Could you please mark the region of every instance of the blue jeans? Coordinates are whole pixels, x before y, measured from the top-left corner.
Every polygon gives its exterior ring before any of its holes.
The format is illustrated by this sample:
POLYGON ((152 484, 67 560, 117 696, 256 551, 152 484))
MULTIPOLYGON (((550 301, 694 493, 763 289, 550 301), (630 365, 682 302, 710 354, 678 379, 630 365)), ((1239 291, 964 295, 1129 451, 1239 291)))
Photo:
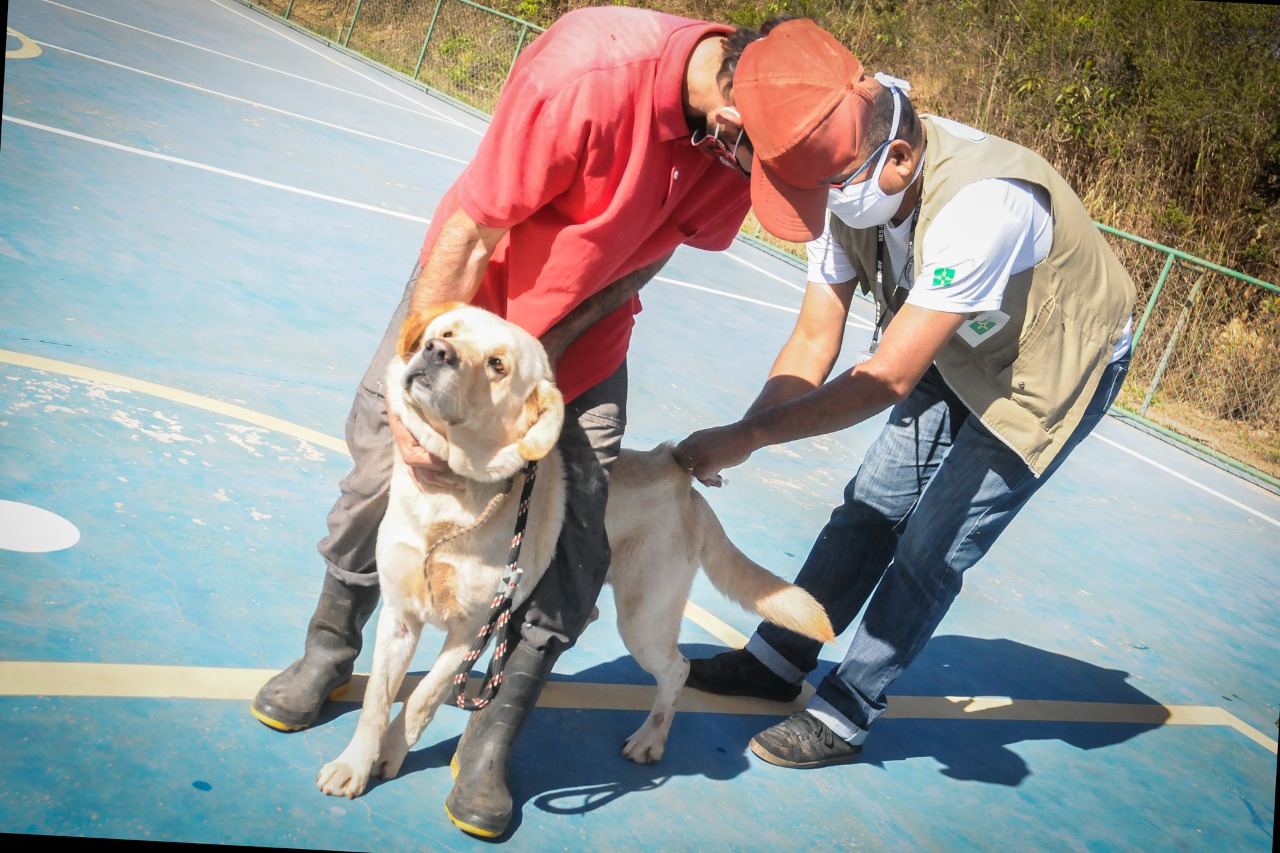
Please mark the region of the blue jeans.
MULTIPOLYGON (((888 708, 884 691, 920 653, 961 589, 963 573, 984 555, 1022 507, 1102 418, 1123 385, 1129 362, 1128 356, 1109 364, 1079 426, 1045 473, 1037 479, 1022 459, 969 412, 932 367, 908 397, 892 409, 888 422, 845 490, 844 499, 818 537, 796 581, 826 607, 837 634, 847 628, 871 597, 844 661, 824 678, 807 708, 848 741, 861 744, 871 723, 888 708)), ((796 684, 816 667, 822 644, 763 622, 746 648, 778 675, 796 684)))

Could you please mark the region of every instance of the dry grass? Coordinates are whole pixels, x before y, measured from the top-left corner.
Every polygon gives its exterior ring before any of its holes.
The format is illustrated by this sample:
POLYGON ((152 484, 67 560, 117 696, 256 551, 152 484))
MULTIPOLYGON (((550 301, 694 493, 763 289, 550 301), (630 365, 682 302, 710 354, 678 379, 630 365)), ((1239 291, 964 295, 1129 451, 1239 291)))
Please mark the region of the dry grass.
MULTIPOLYGON (((1105 78, 1088 64, 1070 66, 1071 43, 1060 46, 1068 64, 1056 68, 1050 55, 1029 79, 1023 66, 1038 47, 1033 24, 1003 13, 996 26, 984 26, 980 17, 962 27, 923 0, 904 0, 900 6, 830 4, 814 0, 788 0, 767 4, 773 12, 823 13, 818 19, 859 54, 869 68, 884 68, 912 80, 917 109, 951 117, 1013 140, 1041 153, 1076 187, 1095 220, 1229 266, 1236 256, 1247 259, 1255 276, 1280 271, 1276 206, 1247 214, 1239 208, 1256 190, 1244 170, 1217 170, 1190 186, 1169 151, 1141 144, 1109 104, 1105 78), (1094 81, 1092 90, 1077 83, 1094 81)), ((1216 273, 1193 294, 1200 267, 1176 265, 1147 322, 1122 400, 1135 412, 1159 370, 1161 381, 1146 417, 1274 477, 1280 473, 1280 295, 1216 273)), ((410 76, 423 56, 419 81, 488 113, 492 111, 517 48, 537 34, 475 7, 445 0, 425 52, 422 46, 438 0, 363 0, 354 27, 355 0, 280 0, 259 0, 260 5, 305 27, 410 76)), ((764 4, 747 0, 636 0, 628 3, 686 16, 755 26, 763 16, 764 4)), ((1110 238, 1139 288, 1139 313, 1153 296, 1166 256, 1132 242, 1110 238)), ((543 25, 571 8, 599 4, 590 0, 492 0, 492 6, 513 16, 532 15, 543 25)), ((803 260, 804 246, 775 239, 750 214, 742 231, 803 260)), ((1069 26, 1063 31, 1082 55, 1098 47, 1096 34, 1069 26)), ((1022 11, 1060 28, 1061 20, 1042 16, 1062 7, 1031 3, 1022 11)), ((988 8, 981 0, 960 0, 975 15, 988 8)), ((1122 7, 1125 0, 1099 0, 1101 7, 1122 7)), ((1205 129, 1202 152, 1216 144, 1205 129)))

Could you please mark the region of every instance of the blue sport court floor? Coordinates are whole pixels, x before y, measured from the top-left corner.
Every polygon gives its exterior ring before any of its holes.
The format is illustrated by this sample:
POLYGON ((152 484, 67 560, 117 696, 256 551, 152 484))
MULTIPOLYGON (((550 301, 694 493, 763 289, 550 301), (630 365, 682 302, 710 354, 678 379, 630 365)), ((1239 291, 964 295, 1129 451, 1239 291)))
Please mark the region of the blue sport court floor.
MULTIPOLYGON (((255 689, 298 654, 323 571, 314 547, 348 461, 340 436, 352 392, 393 309, 438 198, 474 151, 485 122, 231 0, 14 0, 8 5, 0 183, 0 830, 33 835, 350 850, 475 849, 484 844, 453 829, 442 808, 463 711, 443 709, 398 777, 351 801, 320 795, 313 777, 347 743, 357 721, 359 686, 312 730, 288 736, 266 729, 247 713, 255 689)), ((622 650, 606 591, 600 619, 562 661, 526 729, 512 767, 515 831, 499 843, 515 850, 1272 850, 1275 815, 1280 628, 1280 497, 1109 418, 1030 505, 978 569, 921 659, 891 690, 891 707, 856 764, 806 773, 769 767, 746 750, 749 736, 789 713, 792 706, 685 693, 664 761, 643 767, 622 760, 618 748, 649 707, 650 681, 622 650)), ((631 360, 630 446, 642 448, 735 418, 753 398, 799 307, 803 273, 741 241, 721 255, 683 249, 645 293, 631 360)), ((758 454, 708 496, 744 551, 791 577, 877 430, 871 424, 758 454)), ((744 642, 756 622, 698 581, 680 640, 692 657, 744 642)), ((848 334, 850 355, 865 346, 871 310, 860 304, 848 334)), ((412 671, 426 671, 440 637, 428 633, 412 671)), ((849 636, 828 648, 822 671, 838 661, 849 636)), ((373 622, 357 672, 369 668, 373 622)))

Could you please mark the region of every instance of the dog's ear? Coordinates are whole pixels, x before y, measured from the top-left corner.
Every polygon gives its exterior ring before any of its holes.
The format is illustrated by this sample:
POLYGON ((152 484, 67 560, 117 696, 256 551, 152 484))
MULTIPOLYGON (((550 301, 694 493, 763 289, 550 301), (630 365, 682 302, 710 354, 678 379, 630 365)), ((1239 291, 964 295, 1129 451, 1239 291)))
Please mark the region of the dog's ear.
POLYGON ((431 305, 419 312, 409 315, 402 325, 397 345, 397 352, 402 359, 406 361, 421 348, 423 335, 427 327, 437 318, 443 314, 460 307, 465 303, 456 302, 444 302, 431 305))
POLYGON ((550 381, 541 380, 527 398, 522 419, 526 427, 524 434, 518 444, 518 451, 523 460, 540 460, 549 453, 558 440, 563 425, 564 415, 563 397, 557 387, 550 381))

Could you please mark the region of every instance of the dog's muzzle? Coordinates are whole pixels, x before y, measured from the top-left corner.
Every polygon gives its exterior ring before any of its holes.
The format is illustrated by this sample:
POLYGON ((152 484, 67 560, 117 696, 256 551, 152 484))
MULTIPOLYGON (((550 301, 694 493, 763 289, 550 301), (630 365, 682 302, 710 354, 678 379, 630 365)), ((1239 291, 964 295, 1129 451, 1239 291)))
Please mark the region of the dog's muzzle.
POLYGON ((456 423, 459 419, 457 395, 461 361, 458 351, 448 340, 435 338, 425 342, 422 349, 407 364, 401 383, 407 397, 425 416, 449 423, 456 423))
POLYGON ((403 383, 406 391, 416 382, 421 380, 430 385, 441 369, 456 369, 459 363, 459 357, 456 348, 444 338, 434 338, 425 342, 421 351, 412 359, 404 376, 403 383))

